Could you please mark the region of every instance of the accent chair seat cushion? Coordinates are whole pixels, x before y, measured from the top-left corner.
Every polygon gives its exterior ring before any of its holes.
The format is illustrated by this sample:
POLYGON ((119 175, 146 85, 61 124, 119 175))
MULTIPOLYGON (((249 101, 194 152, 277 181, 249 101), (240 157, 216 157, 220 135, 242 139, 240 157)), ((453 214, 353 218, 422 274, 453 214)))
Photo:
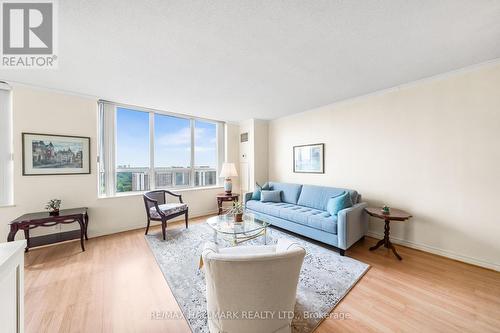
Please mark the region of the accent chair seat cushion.
MULTIPOLYGON (((165 203, 167 204, 162 204, 158 206, 161 211, 167 216, 177 213, 181 212, 186 211, 188 207, 186 203, 165 203)), ((155 207, 151 207, 150 210, 150 214, 151 218, 161 219, 159 218, 161 218, 157 211, 155 207)))

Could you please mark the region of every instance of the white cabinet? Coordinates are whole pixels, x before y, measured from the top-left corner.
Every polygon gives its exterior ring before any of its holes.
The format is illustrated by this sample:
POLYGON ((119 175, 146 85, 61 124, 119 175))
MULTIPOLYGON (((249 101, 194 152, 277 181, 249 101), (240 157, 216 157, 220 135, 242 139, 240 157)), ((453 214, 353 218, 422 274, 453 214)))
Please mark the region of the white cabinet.
POLYGON ((0 320, 2 332, 9 333, 20 333, 24 332, 24 250, 26 246, 26 240, 4 243, 0 243, 0 320))

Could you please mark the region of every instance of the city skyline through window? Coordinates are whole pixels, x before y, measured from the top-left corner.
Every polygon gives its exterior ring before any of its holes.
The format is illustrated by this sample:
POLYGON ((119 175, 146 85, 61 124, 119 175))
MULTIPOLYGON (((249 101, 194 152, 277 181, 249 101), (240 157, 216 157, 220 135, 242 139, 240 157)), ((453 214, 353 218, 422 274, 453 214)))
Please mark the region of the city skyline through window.
POLYGON ((115 192, 144 191, 153 188, 164 188, 213 186, 217 184, 218 150, 217 124, 214 122, 177 117, 163 114, 118 107, 116 107, 116 135, 115 192), (153 153, 154 167, 150 157, 151 145, 154 145, 153 153), (150 128, 151 120, 155 125, 150 128))

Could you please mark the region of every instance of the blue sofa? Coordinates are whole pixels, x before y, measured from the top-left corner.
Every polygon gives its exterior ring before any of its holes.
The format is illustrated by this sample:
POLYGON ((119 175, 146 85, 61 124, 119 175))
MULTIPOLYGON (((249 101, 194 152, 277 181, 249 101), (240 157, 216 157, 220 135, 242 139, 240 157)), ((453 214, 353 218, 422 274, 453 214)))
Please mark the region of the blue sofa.
POLYGON ((364 209, 368 204, 361 202, 361 195, 354 190, 330 187, 273 182, 268 182, 270 188, 281 192, 281 202, 263 202, 256 200, 251 200, 253 192, 245 193, 245 210, 261 216, 273 225, 330 245, 337 247, 341 255, 353 244, 364 236, 367 230, 367 215, 364 209), (328 199, 342 193, 344 191, 349 192, 354 206, 340 211, 337 215, 330 215, 326 210, 328 199))

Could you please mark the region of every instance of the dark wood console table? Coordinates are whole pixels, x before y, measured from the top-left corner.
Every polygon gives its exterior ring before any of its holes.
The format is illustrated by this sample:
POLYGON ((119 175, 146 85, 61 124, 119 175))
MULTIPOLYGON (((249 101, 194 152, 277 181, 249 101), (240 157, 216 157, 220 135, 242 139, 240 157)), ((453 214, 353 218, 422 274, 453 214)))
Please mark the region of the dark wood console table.
POLYGON ((59 224, 67 224, 77 222, 80 226, 80 242, 82 251, 85 251, 84 244, 84 238, 88 241, 87 233, 88 221, 89 221, 86 207, 81 208, 67 209, 61 210, 57 216, 52 216, 47 212, 41 212, 25 214, 19 217, 10 223, 10 231, 7 240, 9 242, 14 240, 16 232, 23 229, 27 243, 26 252, 31 248, 29 230, 39 227, 50 227, 59 224))

